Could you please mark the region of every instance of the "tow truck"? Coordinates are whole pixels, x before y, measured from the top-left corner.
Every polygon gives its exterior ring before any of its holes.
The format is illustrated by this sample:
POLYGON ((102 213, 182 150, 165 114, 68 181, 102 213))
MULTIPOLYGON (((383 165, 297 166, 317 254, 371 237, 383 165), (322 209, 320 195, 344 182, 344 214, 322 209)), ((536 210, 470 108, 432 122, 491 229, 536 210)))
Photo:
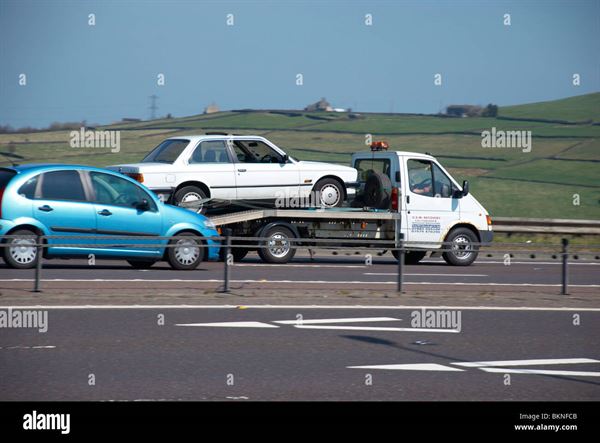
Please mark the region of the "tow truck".
POLYGON ((325 240, 342 246, 349 239, 361 239, 364 247, 380 247, 381 242, 365 243, 364 240, 388 240, 394 257, 399 258, 398 246, 402 240, 405 245, 405 263, 416 264, 428 254, 439 255, 450 265, 467 266, 473 263, 477 257, 480 245, 490 244, 493 238, 492 221, 487 211, 470 192, 467 180, 459 184, 432 155, 402 151, 390 151, 388 143, 381 141, 371 143, 370 150, 352 154, 351 166, 358 170, 358 187, 356 197, 347 208, 278 208, 254 209, 212 216, 211 220, 222 233, 227 228, 230 235, 239 239, 230 250, 235 261, 242 260, 257 242, 239 240, 240 237, 266 238, 256 250, 263 261, 269 263, 287 263, 295 256, 297 245, 318 246, 318 240, 325 240))

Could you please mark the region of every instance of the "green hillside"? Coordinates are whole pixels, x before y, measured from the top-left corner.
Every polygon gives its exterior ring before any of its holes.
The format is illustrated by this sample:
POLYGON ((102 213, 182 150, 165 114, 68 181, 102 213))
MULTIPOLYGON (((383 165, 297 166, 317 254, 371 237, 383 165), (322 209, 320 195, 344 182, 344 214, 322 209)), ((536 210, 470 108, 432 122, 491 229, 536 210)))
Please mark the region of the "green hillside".
POLYGON ((558 100, 528 104, 505 107, 501 108, 500 115, 502 116, 518 118, 528 118, 554 120, 563 120, 573 122, 583 122, 587 121, 600 122, 600 93, 592 93, 558 100))
POLYGON ((211 131, 264 135, 295 157, 304 160, 315 160, 349 164, 351 153, 366 149, 365 134, 372 134, 373 139, 387 139, 392 149, 432 153, 448 168, 457 180, 470 179, 472 193, 496 216, 517 216, 600 219, 600 126, 587 123, 573 124, 524 120, 529 118, 579 122, 600 121, 600 92, 561 100, 500 108, 499 115, 523 119, 517 121, 498 118, 453 118, 425 115, 317 112, 289 111, 236 111, 169 119, 110 125, 99 129, 121 130, 121 150, 113 154, 109 149, 71 148, 69 144, 69 131, 40 132, 23 134, 0 134, 0 165, 30 162, 64 162, 102 166, 141 160, 146 153, 166 137, 211 131), (498 130, 532 130, 532 151, 527 153, 515 148, 483 148, 481 133, 494 127, 498 130), (576 193, 579 197, 580 205, 573 205, 576 193))

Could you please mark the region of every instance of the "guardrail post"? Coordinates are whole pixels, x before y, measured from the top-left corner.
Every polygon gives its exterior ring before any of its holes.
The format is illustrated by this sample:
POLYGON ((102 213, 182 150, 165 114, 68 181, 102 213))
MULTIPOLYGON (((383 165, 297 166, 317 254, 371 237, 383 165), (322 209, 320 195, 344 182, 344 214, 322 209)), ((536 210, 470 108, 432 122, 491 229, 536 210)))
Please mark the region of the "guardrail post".
POLYGON ((568 286, 568 250, 569 240, 565 238, 561 239, 562 247, 562 295, 569 295, 568 286))
POLYGON ((224 258, 224 279, 223 290, 222 292, 226 293, 230 293, 229 282, 229 262, 231 251, 231 238, 232 230, 229 228, 224 229, 225 239, 225 247, 223 256, 224 258))
POLYGON ((42 236, 38 235, 36 239, 36 257, 35 280, 33 292, 42 292, 40 279, 41 279, 42 266, 43 250, 42 236))
POLYGON ((398 264, 397 287, 397 293, 403 293, 403 271, 405 255, 404 246, 404 234, 400 233, 398 235, 398 258, 397 260, 398 264))

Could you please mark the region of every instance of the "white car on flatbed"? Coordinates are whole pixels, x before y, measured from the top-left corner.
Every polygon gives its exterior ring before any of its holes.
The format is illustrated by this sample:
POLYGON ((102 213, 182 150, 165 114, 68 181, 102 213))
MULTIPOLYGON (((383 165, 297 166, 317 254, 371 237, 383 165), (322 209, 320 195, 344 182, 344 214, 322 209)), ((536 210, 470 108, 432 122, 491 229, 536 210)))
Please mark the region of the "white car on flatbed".
POLYGON ((293 200, 314 198, 314 205, 322 207, 339 207, 348 198, 354 196, 358 170, 347 166, 326 163, 295 160, 264 137, 220 134, 205 135, 179 136, 166 139, 148 154, 140 163, 116 165, 107 167, 138 180, 161 197, 163 201, 179 205, 195 207, 199 212, 205 212, 207 200, 270 202, 279 199, 293 200))

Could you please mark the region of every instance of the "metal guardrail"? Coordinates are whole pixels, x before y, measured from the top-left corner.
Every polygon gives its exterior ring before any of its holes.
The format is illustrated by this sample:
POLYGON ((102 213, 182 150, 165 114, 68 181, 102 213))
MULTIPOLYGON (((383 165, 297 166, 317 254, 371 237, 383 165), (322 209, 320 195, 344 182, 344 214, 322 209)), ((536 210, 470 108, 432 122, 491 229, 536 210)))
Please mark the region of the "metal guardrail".
MULTIPOLYGON (((382 249, 392 251, 398 251, 397 270, 397 293, 404 293, 404 279, 405 253, 409 251, 429 246, 437 252, 446 252, 452 250, 453 242, 405 242, 401 233, 397 244, 392 239, 322 239, 292 238, 288 239, 289 247, 295 249, 318 249, 351 250, 382 249), (420 248, 414 247, 419 244, 420 248)), ((163 241, 181 238, 177 236, 170 237, 162 236, 151 237, 142 236, 35 236, 35 243, 29 244, 37 248, 37 257, 33 292, 42 292, 41 285, 41 277, 43 265, 44 248, 65 246, 69 247, 96 248, 99 244, 81 243, 48 243, 48 240, 68 239, 72 240, 83 239, 88 240, 97 238, 104 240, 118 239, 115 245, 134 248, 179 247, 179 245, 163 241), (148 241, 158 241, 155 243, 124 243, 126 240, 141 240, 148 241)), ((210 240, 220 243, 216 247, 224 248, 223 254, 224 270, 222 293, 230 293, 231 267, 234 263, 233 259, 232 248, 243 248, 255 250, 261 248, 269 248, 269 237, 237 237, 232 235, 232 230, 228 228, 223 230, 224 235, 219 237, 197 237, 200 241, 198 247, 215 247, 215 245, 208 245, 203 241, 210 240)), ((560 257, 562 262, 561 271, 561 294, 569 295, 569 257, 572 253, 569 246, 569 239, 562 238, 559 251, 556 244, 548 243, 505 243, 497 248, 485 246, 485 251, 502 253, 517 252, 529 252, 533 258, 538 253, 545 253, 554 252, 553 257, 560 257)), ((10 247, 6 240, 17 238, 23 238, 23 236, 6 235, 0 237, 0 248, 10 247)), ((478 248, 486 245, 479 243, 471 243, 478 248)), ((102 246, 109 247, 111 243, 103 243, 102 246)), ((598 252, 590 253, 598 258, 598 252)), ((600 245, 591 245, 599 249, 600 245)), ((578 259, 575 253, 573 258, 578 259)), ((185 237, 191 239, 195 237, 185 237)))
POLYGON ((523 218, 501 217, 492 217, 493 229, 496 232, 509 233, 536 233, 559 234, 592 235, 600 235, 600 220, 555 219, 523 218))

